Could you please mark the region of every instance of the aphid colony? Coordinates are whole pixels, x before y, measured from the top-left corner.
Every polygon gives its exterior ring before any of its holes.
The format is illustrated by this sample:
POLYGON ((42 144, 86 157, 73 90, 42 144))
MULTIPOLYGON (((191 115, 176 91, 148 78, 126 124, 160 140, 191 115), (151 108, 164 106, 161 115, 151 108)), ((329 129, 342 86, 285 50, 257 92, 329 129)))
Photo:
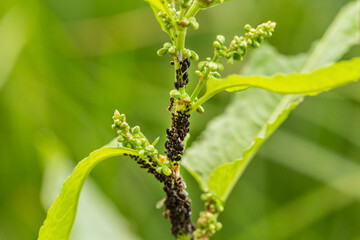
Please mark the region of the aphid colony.
POLYGON ((191 201, 188 197, 188 193, 185 191, 186 185, 184 181, 180 176, 178 178, 172 175, 168 177, 168 180, 164 184, 164 190, 166 194, 166 199, 164 203, 164 214, 165 218, 170 218, 172 226, 171 230, 173 235, 176 236, 181 233, 182 234, 191 235, 195 230, 195 226, 191 220, 192 213, 191 212, 191 201))
MULTIPOLYGON (((174 87, 178 90, 181 88, 185 87, 188 83, 189 82, 187 69, 190 67, 190 60, 191 59, 187 58, 183 61, 180 61, 180 66, 177 70, 176 68, 176 80, 174 84, 174 87)), ((170 63, 173 64, 173 61, 170 63)))
MULTIPOLYGON (((174 235, 183 234, 191 234, 195 229, 195 225, 192 224, 191 219, 191 201, 188 197, 188 194, 185 190, 186 186, 183 179, 172 172, 168 166, 170 166, 169 160, 164 156, 158 155, 158 151, 154 148, 155 143, 150 144, 143 134, 140 131, 139 127, 130 128, 126 121, 125 115, 115 111, 113 118, 114 122, 112 128, 117 131, 118 137, 118 142, 124 147, 130 148, 138 151, 138 155, 133 155, 123 154, 135 160, 141 167, 147 169, 147 172, 153 174, 157 180, 164 184, 163 190, 166 192, 166 198, 164 204, 164 216, 171 219, 172 226, 171 230, 174 235)), ((181 133, 180 135, 182 139, 186 133, 181 133)))
MULTIPOLYGON (((172 112, 172 118, 171 127, 166 130, 167 137, 168 139, 165 144, 166 152, 168 158, 174 166, 178 166, 184 152, 184 145, 183 143, 190 129, 189 130, 190 123, 189 119, 190 115, 188 114, 186 108, 181 111, 176 109, 175 112, 172 112)), ((180 88, 186 87, 189 81, 188 77, 188 73, 186 72, 190 65, 190 61, 188 57, 184 61, 180 61, 180 67, 176 71, 176 80, 174 84, 175 88, 179 89, 180 88)), ((168 109, 170 112, 172 109, 175 101, 172 96, 170 99, 170 105, 168 109)), ((185 101, 181 99, 177 101, 177 105, 187 105, 185 101)), ((173 62, 170 63, 173 64, 173 62)))

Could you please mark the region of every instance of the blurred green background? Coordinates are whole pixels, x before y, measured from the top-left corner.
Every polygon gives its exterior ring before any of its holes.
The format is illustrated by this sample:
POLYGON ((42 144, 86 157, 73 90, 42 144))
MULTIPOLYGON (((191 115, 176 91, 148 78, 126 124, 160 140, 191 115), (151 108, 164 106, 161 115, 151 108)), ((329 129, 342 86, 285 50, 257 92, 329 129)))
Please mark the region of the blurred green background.
MULTIPOLYGON (((123 1, 101 0, 33 0, 29 1, 0 0, 0 240, 36 239, 38 230, 46 215, 46 210, 60 189, 61 184, 77 162, 112 139, 111 118, 114 108, 126 114, 130 125, 139 125, 150 140, 161 135, 161 146, 164 142, 165 130, 171 121, 166 110, 173 77, 168 57, 157 57, 156 52, 168 38, 158 25, 148 4, 142 0, 123 1)), ((278 132, 271 137, 255 158, 229 198, 224 213, 219 217, 224 227, 213 239, 259 239, 253 233, 260 230, 266 234, 266 239, 327 240, 360 240, 360 210, 359 197, 360 173, 360 84, 356 83, 307 100, 295 110, 278 132), (352 184, 342 184, 343 179, 352 184)), ((169 222, 162 217, 162 211, 155 208, 156 202, 163 198, 162 186, 128 158, 107 160, 94 170, 82 196, 78 218, 71 239, 171 239, 169 222)), ((295 54, 307 51, 322 35, 337 13, 349 0, 258 0, 246 1, 234 0, 198 14, 200 30, 188 32, 187 46, 197 51, 202 59, 213 54, 210 46, 218 33, 229 37, 243 33, 242 27, 247 23, 254 25, 270 20, 277 22, 277 31, 269 41, 283 54, 295 54)), ((206 113, 202 116, 195 114, 192 118, 192 141, 204 129, 205 123, 222 111, 229 100, 229 94, 220 94, 206 104, 206 113)), ((194 207, 194 220, 202 206, 199 188, 193 178, 183 170, 194 207)), ((357 45, 345 57, 359 56, 360 49, 357 45)), ((242 64, 228 68, 227 72, 240 72, 242 64)), ((190 73, 190 81, 196 77, 190 73)))

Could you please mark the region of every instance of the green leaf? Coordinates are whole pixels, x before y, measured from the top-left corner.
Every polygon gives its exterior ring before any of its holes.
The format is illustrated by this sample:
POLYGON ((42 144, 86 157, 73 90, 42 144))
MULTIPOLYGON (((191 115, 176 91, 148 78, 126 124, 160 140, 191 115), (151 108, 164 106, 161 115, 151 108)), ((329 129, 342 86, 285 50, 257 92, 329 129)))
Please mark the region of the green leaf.
MULTIPOLYGON (((266 91, 261 89, 254 88, 237 93, 234 99, 221 116, 214 119, 200 136, 201 140, 195 142, 188 150, 185 155, 183 164, 198 181, 204 191, 212 191, 225 200, 251 160, 261 145, 286 118, 291 111, 303 100, 303 95, 283 95, 266 91)), ((270 76, 276 73, 307 72, 325 65, 329 65, 337 60, 351 47, 357 43, 360 28, 355 27, 358 20, 360 4, 352 2, 343 8, 323 37, 308 57, 302 55, 295 57, 287 57, 279 55, 273 50, 264 46, 255 53, 245 69, 247 75, 260 74, 270 76)))
MULTIPOLYGON (((262 89, 253 88, 237 94, 223 114, 211 121, 200 137, 201 140, 195 141, 185 154, 183 164, 192 174, 198 181, 201 187, 205 191, 210 190, 217 194, 225 200, 238 179, 256 152, 263 142, 281 123, 285 119, 287 115, 302 99, 302 95, 282 95, 266 91, 262 89)), ((275 49, 265 46, 255 53, 249 64, 253 70, 249 70, 248 73, 254 71, 263 74, 272 74, 273 71, 286 73, 290 72, 299 71, 299 67, 304 63, 304 55, 293 58, 287 57, 277 54, 275 49)))
POLYGON ((114 141, 110 144, 93 152, 86 158, 80 161, 69 178, 65 181, 60 194, 48 211, 47 216, 39 233, 39 240, 66 240, 68 239, 75 219, 80 192, 88 175, 95 166, 102 161, 108 158, 116 156, 130 155, 137 155, 137 152, 128 148, 116 147, 116 142, 114 141))
POLYGON ((321 92, 329 90, 351 82, 356 81, 360 78, 360 58, 351 59, 353 60, 340 62, 331 66, 320 69, 310 73, 295 73, 287 75, 279 74, 272 77, 258 76, 249 76, 231 75, 223 80, 209 79, 206 84, 207 90, 205 94, 198 101, 194 106, 195 109, 216 94, 224 90, 236 91, 240 90, 244 90, 244 87, 255 87, 278 93, 287 94, 294 94, 315 95, 321 92))
POLYGON ((166 12, 163 1, 165 0, 144 0, 150 3, 150 5, 156 8, 161 11, 166 12))

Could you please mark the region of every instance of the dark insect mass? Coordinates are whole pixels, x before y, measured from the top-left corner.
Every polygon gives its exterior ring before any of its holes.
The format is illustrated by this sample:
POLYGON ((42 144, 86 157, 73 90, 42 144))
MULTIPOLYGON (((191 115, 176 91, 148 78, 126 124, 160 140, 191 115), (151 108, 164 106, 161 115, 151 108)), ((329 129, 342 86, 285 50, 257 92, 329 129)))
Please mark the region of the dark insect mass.
POLYGON ((189 58, 187 58, 183 61, 180 61, 180 65, 179 69, 176 69, 176 80, 174 84, 174 86, 177 90, 184 87, 188 84, 189 80, 188 79, 188 73, 186 72, 187 70, 190 66, 190 62, 189 58))
MULTIPOLYGON (((191 201, 188 197, 188 194, 185 190, 186 186, 184 180, 179 176, 169 175, 164 183, 164 190, 166 194, 164 206, 165 210, 163 215, 171 220, 172 227, 171 231, 174 236, 181 234, 191 235, 195 230, 195 226, 191 220, 191 201)), ((167 157, 174 167, 178 166, 182 158, 184 151, 184 140, 188 133, 190 124, 188 110, 182 111, 177 111, 171 112, 175 103, 175 99, 170 97, 170 104, 168 108, 172 115, 171 127, 166 130, 167 140, 165 143, 166 152, 167 157)), ((184 61, 180 61, 180 65, 178 69, 176 69, 176 79, 174 86, 177 90, 186 86, 189 82, 187 70, 190 65, 190 61, 187 57, 184 61)))
MULTIPOLYGON (((172 225, 171 231, 174 236, 176 236, 180 233, 183 234, 191 235, 195 229, 195 225, 191 222, 191 201, 188 197, 188 194, 185 189, 186 185, 184 181, 181 177, 176 177, 172 175, 168 176, 162 173, 158 173, 155 169, 159 165, 149 157, 147 161, 135 155, 128 155, 133 159, 139 164, 141 168, 147 169, 147 172, 153 174, 157 180, 163 183, 164 185, 163 189, 166 194, 166 199, 164 205, 165 210, 163 215, 167 218, 170 218, 172 225)), ((129 154, 123 154, 126 156, 129 154)))

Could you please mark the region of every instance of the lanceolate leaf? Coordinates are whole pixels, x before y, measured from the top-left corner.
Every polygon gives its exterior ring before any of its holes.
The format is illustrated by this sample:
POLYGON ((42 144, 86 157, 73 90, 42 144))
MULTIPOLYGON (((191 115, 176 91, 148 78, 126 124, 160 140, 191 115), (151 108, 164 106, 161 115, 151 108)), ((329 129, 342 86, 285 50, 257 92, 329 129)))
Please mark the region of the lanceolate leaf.
POLYGON ((360 79, 360 58, 351 59, 353 60, 340 62, 331 66, 320 69, 310 73, 295 73, 287 75, 279 74, 272 77, 260 76, 250 76, 230 75, 225 79, 220 81, 215 79, 209 79, 206 84, 207 90, 204 96, 201 97, 198 102, 194 106, 194 110, 196 108, 214 95, 224 90, 238 91, 238 89, 243 90, 245 86, 261 88, 277 93, 288 94, 295 94, 314 95, 319 93, 360 79))
POLYGON ((115 156, 130 155, 137 155, 137 152, 128 148, 116 147, 115 141, 108 146, 105 146, 91 153, 88 157, 84 159, 78 164, 69 178, 65 181, 60 194, 57 198, 54 203, 48 211, 47 216, 39 233, 39 240, 68 240, 72 226, 74 222, 79 198, 81 190, 87 177, 91 171, 97 164, 106 159, 115 156))
MULTIPOLYGON (((184 165, 200 183, 201 188, 205 191, 209 190, 217 194, 225 200, 260 146, 285 119, 290 112, 303 100, 303 95, 283 95, 266 91, 261 89, 252 88, 248 90, 238 93, 222 115, 214 119, 208 126, 199 140, 189 148, 184 158, 184 165)), ((256 52, 244 71, 246 75, 260 74, 270 76, 277 73, 307 72, 332 63, 336 61, 352 46, 356 43, 359 35, 360 28, 356 28, 360 5, 353 2, 344 7, 322 39, 306 59, 305 55, 294 58, 282 56, 271 49, 263 47, 256 52), (340 43, 345 44, 338 48, 340 43)))

